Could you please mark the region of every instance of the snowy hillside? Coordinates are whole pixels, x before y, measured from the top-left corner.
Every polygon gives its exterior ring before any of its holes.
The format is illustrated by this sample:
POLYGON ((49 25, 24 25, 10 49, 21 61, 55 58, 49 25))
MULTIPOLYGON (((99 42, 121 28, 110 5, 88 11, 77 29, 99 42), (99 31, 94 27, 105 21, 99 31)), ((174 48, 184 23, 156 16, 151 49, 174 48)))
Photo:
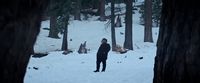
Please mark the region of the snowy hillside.
MULTIPOLYGON (((109 43, 111 42, 111 36, 110 27, 106 28, 105 27, 106 22, 95 21, 94 19, 87 21, 70 21, 68 37, 73 41, 68 41, 70 50, 71 48, 74 52, 67 55, 63 55, 61 50, 59 51, 61 47, 62 39, 62 35, 60 35, 61 39, 56 39, 48 38, 48 30, 44 30, 43 28, 49 27, 49 21, 43 21, 42 23, 41 30, 34 48, 35 52, 42 53, 46 52, 50 53, 46 56, 41 58, 31 58, 28 66, 27 71, 24 82, 27 83, 152 83, 154 59, 156 51, 156 44, 158 33, 158 28, 153 28, 153 33, 154 43, 143 43, 144 33, 144 26, 139 25, 139 15, 136 11, 136 14, 133 14, 133 37, 134 51, 129 51, 125 54, 120 54, 110 51, 107 62, 107 67, 106 72, 102 72, 96 73, 92 72, 96 69, 96 53, 101 42, 100 42, 102 38, 107 38, 109 43), (87 46, 90 50, 88 54, 78 54, 77 51, 82 42, 87 41, 87 46), (143 57, 143 60, 138 58, 143 57)), ((118 44, 122 46, 124 41, 124 35, 120 34, 120 32, 124 33, 124 23, 122 28, 116 28, 116 39, 118 44)), ((97 17, 92 17, 95 18, 97 17)))

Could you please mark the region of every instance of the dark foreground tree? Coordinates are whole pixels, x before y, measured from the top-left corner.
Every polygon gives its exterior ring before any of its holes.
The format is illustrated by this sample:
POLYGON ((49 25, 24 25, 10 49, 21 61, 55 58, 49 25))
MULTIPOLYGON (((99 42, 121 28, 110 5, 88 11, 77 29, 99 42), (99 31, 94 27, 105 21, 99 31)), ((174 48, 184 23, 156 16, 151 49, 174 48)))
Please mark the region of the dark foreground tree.
POLYGON ((153 83, 200 83, 200 15, 200 11, 199 7, 200 7, 199 3, 195 0, 163 0, 163 4, 162 11, 160 28, 158 41, 157 46, 157 54, 155 59, 154 72, 154 76, 153 83))
POLYGON ((144 17, 145 21, 144 19, 145 24, 144 35, 144 42, 153 42, 152 31, 152 0, 145 0, 145 4, 144 7, 145 5, 144 9, 145 7, 144 11, 145 9, 144 13, 144 17))
POLYGON ((27 65, 35 42, 40 29, 40 27, 42 12, 48 2, 48 0, 0 0, 0 40, 1 38, 0 45, 0 83, 23 83, 27 65))
POLYGON ((133 6, 132 8, 133 4, 132 6, 132 0, 125 0, 126 6, 126 11, 125 24, 126 22, 125 29, 125 37, 124 48, 131 50, 133 50, 133 46, 132 35, 132 10, 133 6))

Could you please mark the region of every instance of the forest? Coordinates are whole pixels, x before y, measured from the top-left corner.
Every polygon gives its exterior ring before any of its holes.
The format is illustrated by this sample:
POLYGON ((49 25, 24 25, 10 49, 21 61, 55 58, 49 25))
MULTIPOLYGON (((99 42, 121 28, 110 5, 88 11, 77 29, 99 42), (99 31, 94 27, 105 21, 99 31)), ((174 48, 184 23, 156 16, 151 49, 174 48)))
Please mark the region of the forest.
POLYGON ((200 33, 200 10, 197 1, 193 0, 188 1, 186 0, 13 0, 0 0, 0 36, 1 40, 0 45, 0 82, 3 83, 82 83, 80 82, 87 83, 199 83, 200 71, 199 51, 200 49, 200 33), (99 67, 102 68, 102 72, 99 72, 99 67), (101 47, 106 44, 108 47, 101 47), (100 58, 104 56, 106 58, 100 58))

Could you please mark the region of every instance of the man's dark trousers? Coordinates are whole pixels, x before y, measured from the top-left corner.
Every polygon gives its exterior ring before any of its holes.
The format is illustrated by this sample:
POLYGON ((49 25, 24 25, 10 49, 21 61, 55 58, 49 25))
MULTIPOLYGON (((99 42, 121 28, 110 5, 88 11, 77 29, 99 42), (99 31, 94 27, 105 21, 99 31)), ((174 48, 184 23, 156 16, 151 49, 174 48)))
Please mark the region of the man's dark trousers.
POLYGON ((97 65, 96 68, 98 72, 99 70, 101 62, 103 65, 102 71, 104 72, 106 68, 106 60, 97 60, 96 65, 97 65))

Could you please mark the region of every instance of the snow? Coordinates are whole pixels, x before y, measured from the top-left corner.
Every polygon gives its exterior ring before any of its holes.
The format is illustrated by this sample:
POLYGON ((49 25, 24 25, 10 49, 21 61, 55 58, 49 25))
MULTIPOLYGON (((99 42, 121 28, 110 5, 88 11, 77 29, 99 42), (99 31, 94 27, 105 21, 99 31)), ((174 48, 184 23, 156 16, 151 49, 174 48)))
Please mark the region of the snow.
POLYGON ((30 62, 28 67, 26 76, 25 83, 150 83, 152 80, 153 71, 152 69, 153 61, 153 57, 151 57, 149 53, 153 54, 156 52, 149 51, 142 55, 143 51, 138 51, 136 52, 128 52, 127 54, 121 55, 117 54, 113 52, 110 52, 109 55, 107 63, 107 68, 106 72, 102 72, 96 73, 92 72, 95 70, 95 61, 96 57, 95 56, 96 52, 95 51, 88 54, 80 55, 76 53, 74 53, 67 55, 62 55, 62 52, 51 52, 47 57, 39 58, 32 58, 30 62), (137 58, 141 56, 145 58, 141 60, 137 58), (38 70, 34 70, 33 67, 38 67, 39 69, 38 70))
MULTIPOLYGON (((69 41, 69 48, 74 52, 64 56, 60 50, 62 42, 62 35, 59 33, 60 39, 54 39, 47 37, 49 32, 50 31, 42 29, 43 28, 49 28, 49 21, 43 21, 41 26, 41 31, 37 39, 35 46, 35 52, 40 53, 48 53, 48 55, 44 57, 40 58, 31 58, 27 68, 27 70, 24 82, 27 83, 152 83, 153 75, 154 58, 156 54, 156 44, 158 33, 158 28, 153 28, 153 33, 154 43, 143 43, 144 33, 144 26, 139 25, 139 15, 136 11, 136 14, 133 14, 133 38, 134 50, 128 52, 124 54, 120 54, 115 52, 110 51, 108 56, 106 72, 102 72, 94 73, 96 66, 96 53, 101 42, 100 42, 102 38, 107 38, 109 43, 111 44, 111 36, 110 27, 105 28, 107 21, 103 22, 97 21, 95 19, 91 19, 88 21, 70 21, 68 37, 69 40, 72 39, 72 41, 69 41), (87 41, 87 46, 90 50, 88 54, 78 54, 77 51, 82 42, 87 41), (143 57, 143 59, 139 59, 139 57, 143 57)), ((120 28, 116 28, 116 39, 118 44, 122 46, 124 41, 124 35, 121 35, 120 32, 124 33, 124 29, 125 25, 123 23, 123 27, 120 28)))

